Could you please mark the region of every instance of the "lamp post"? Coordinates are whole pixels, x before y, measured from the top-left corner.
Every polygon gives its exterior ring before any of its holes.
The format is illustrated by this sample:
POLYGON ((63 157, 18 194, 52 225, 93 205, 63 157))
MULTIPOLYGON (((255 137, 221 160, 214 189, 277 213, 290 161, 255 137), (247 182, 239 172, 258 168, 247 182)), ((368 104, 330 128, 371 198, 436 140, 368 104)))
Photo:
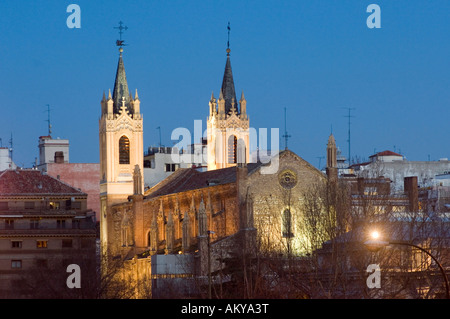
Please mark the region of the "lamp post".
POLYGON ((385 241, 380 239, 380 235, 377 231, 371 232, 371 239, 364 243, 369 250, 375 252, 386 246, 391 245, 401 245, 408 246, 416 248, 430 256, 435 262, 438 266, 440 270, 443 277, 446 289, 446 298, 450 300, 450 294, 449 281, 447 276, 443 267, 437 259, 429 252, 420 246, 403 241, 385 241))
POLYGON ((212 299, 211 292, 212 283, 211 272, 211 265, 210 240, 210 236, 211 234, 215 234, 215 232, 213 231, 208 230, 207 232, 208 236, 208 299, 212 299))

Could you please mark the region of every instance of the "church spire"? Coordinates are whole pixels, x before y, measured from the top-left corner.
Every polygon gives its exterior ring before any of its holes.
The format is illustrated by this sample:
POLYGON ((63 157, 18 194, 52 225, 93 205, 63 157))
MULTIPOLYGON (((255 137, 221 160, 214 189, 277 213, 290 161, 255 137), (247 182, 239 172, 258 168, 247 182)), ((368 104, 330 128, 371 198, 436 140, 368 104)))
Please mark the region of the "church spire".
POLYGON ((126 76, 124 64, 122 55, 123 51, 123 47, 120 47, 119 50, 120 53, 118 65, 116 73, 114 88, 113 93, 114 109, 114 113, 118 114, 120 109, 122 105, 122 99, 125 98, 125 105, 128 109, 130 114, 134 113, 131 106, 130 101, 130 96, 126 76))
POLYGON ((232 71, 230 59, 230 53, 231 51, 229 47, 229 38, 230 26, 228 23, 228 37, 227 48, 226 53, 227 51, 227 57, 224 74, 221 91, 223 95, 225 102, 225 112, 227 115, 232 108, 232 100, 234 99, 235 102, 238 101, 236 97, 235 89, 232 71))

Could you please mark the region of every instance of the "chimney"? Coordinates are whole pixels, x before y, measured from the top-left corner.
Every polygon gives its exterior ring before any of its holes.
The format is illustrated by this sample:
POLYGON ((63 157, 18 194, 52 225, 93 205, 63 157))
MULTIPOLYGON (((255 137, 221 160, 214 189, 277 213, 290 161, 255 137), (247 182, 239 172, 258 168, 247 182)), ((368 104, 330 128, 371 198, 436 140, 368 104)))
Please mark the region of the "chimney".
POLYGON ((418 202, 418 183, 417 176, 413 176, 409 177, 405 177, 404 180, 404 189, 405 193, 408 197, 409 203, 409 211, 412 212, 417 212, 419 207, 418 202))
POLYGON ((64 155, 62 151, 57 151, 59 152, 55 152, 54 157, 54 162, 57 163, 64 163, 64 155))

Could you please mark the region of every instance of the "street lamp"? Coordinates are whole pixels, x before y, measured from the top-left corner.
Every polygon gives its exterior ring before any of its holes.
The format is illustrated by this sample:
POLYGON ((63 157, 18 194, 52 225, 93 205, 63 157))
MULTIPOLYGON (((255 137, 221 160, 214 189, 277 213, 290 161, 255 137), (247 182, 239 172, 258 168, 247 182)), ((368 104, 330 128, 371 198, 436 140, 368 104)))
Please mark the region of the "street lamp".
POLYGON ((438 266, 442 274, 444 281, 446 289, 446 295, 447 299, 450 299, 450 291, 448 278, 446 274, 444 269, 437 259, 429 252, 423 248, 417 245, 412 244, 404 241, 388 241, 382 240, 379 232, 375 230, 370 235, 370 239, 364 243, 368 250, 375 252, 380 250, 380 249, 389 245, 399 245, 410 246, 416 248, 430 256, 435 262, 438 266))

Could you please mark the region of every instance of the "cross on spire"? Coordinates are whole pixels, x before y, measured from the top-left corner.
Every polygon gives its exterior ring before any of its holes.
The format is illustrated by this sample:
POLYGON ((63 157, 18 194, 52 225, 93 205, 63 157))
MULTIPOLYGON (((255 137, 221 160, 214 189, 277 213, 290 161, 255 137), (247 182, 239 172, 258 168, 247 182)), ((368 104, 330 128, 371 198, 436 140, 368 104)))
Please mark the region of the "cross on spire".
POLYGON ((227 48, 227 55, 229 55, 230 51, 230 30, 231 30, 230 26, 230 22, 228 22, 227 31, 228 29, 228 33, 227 48))
POLYGON ((125 44, 124 45, 125 40, 122 40, 122 35, 125 29, 125 32, 128 28, 127 26, 123 26, 123 22, 121 20, 119 23, 119 27, 114 27, 114 28, 119 30, 119 40, 116 41, 116 45, 120 47, 124 46, 125 44))
POLYGON ((285 140, 285 149, 288 150, 288 139, 292 136, 290 135, 289 135, 287 131, 286 118, 286 106, 284 109, 284 116, 285 128, 285 132, 283 136, 282 136, 285 140))

